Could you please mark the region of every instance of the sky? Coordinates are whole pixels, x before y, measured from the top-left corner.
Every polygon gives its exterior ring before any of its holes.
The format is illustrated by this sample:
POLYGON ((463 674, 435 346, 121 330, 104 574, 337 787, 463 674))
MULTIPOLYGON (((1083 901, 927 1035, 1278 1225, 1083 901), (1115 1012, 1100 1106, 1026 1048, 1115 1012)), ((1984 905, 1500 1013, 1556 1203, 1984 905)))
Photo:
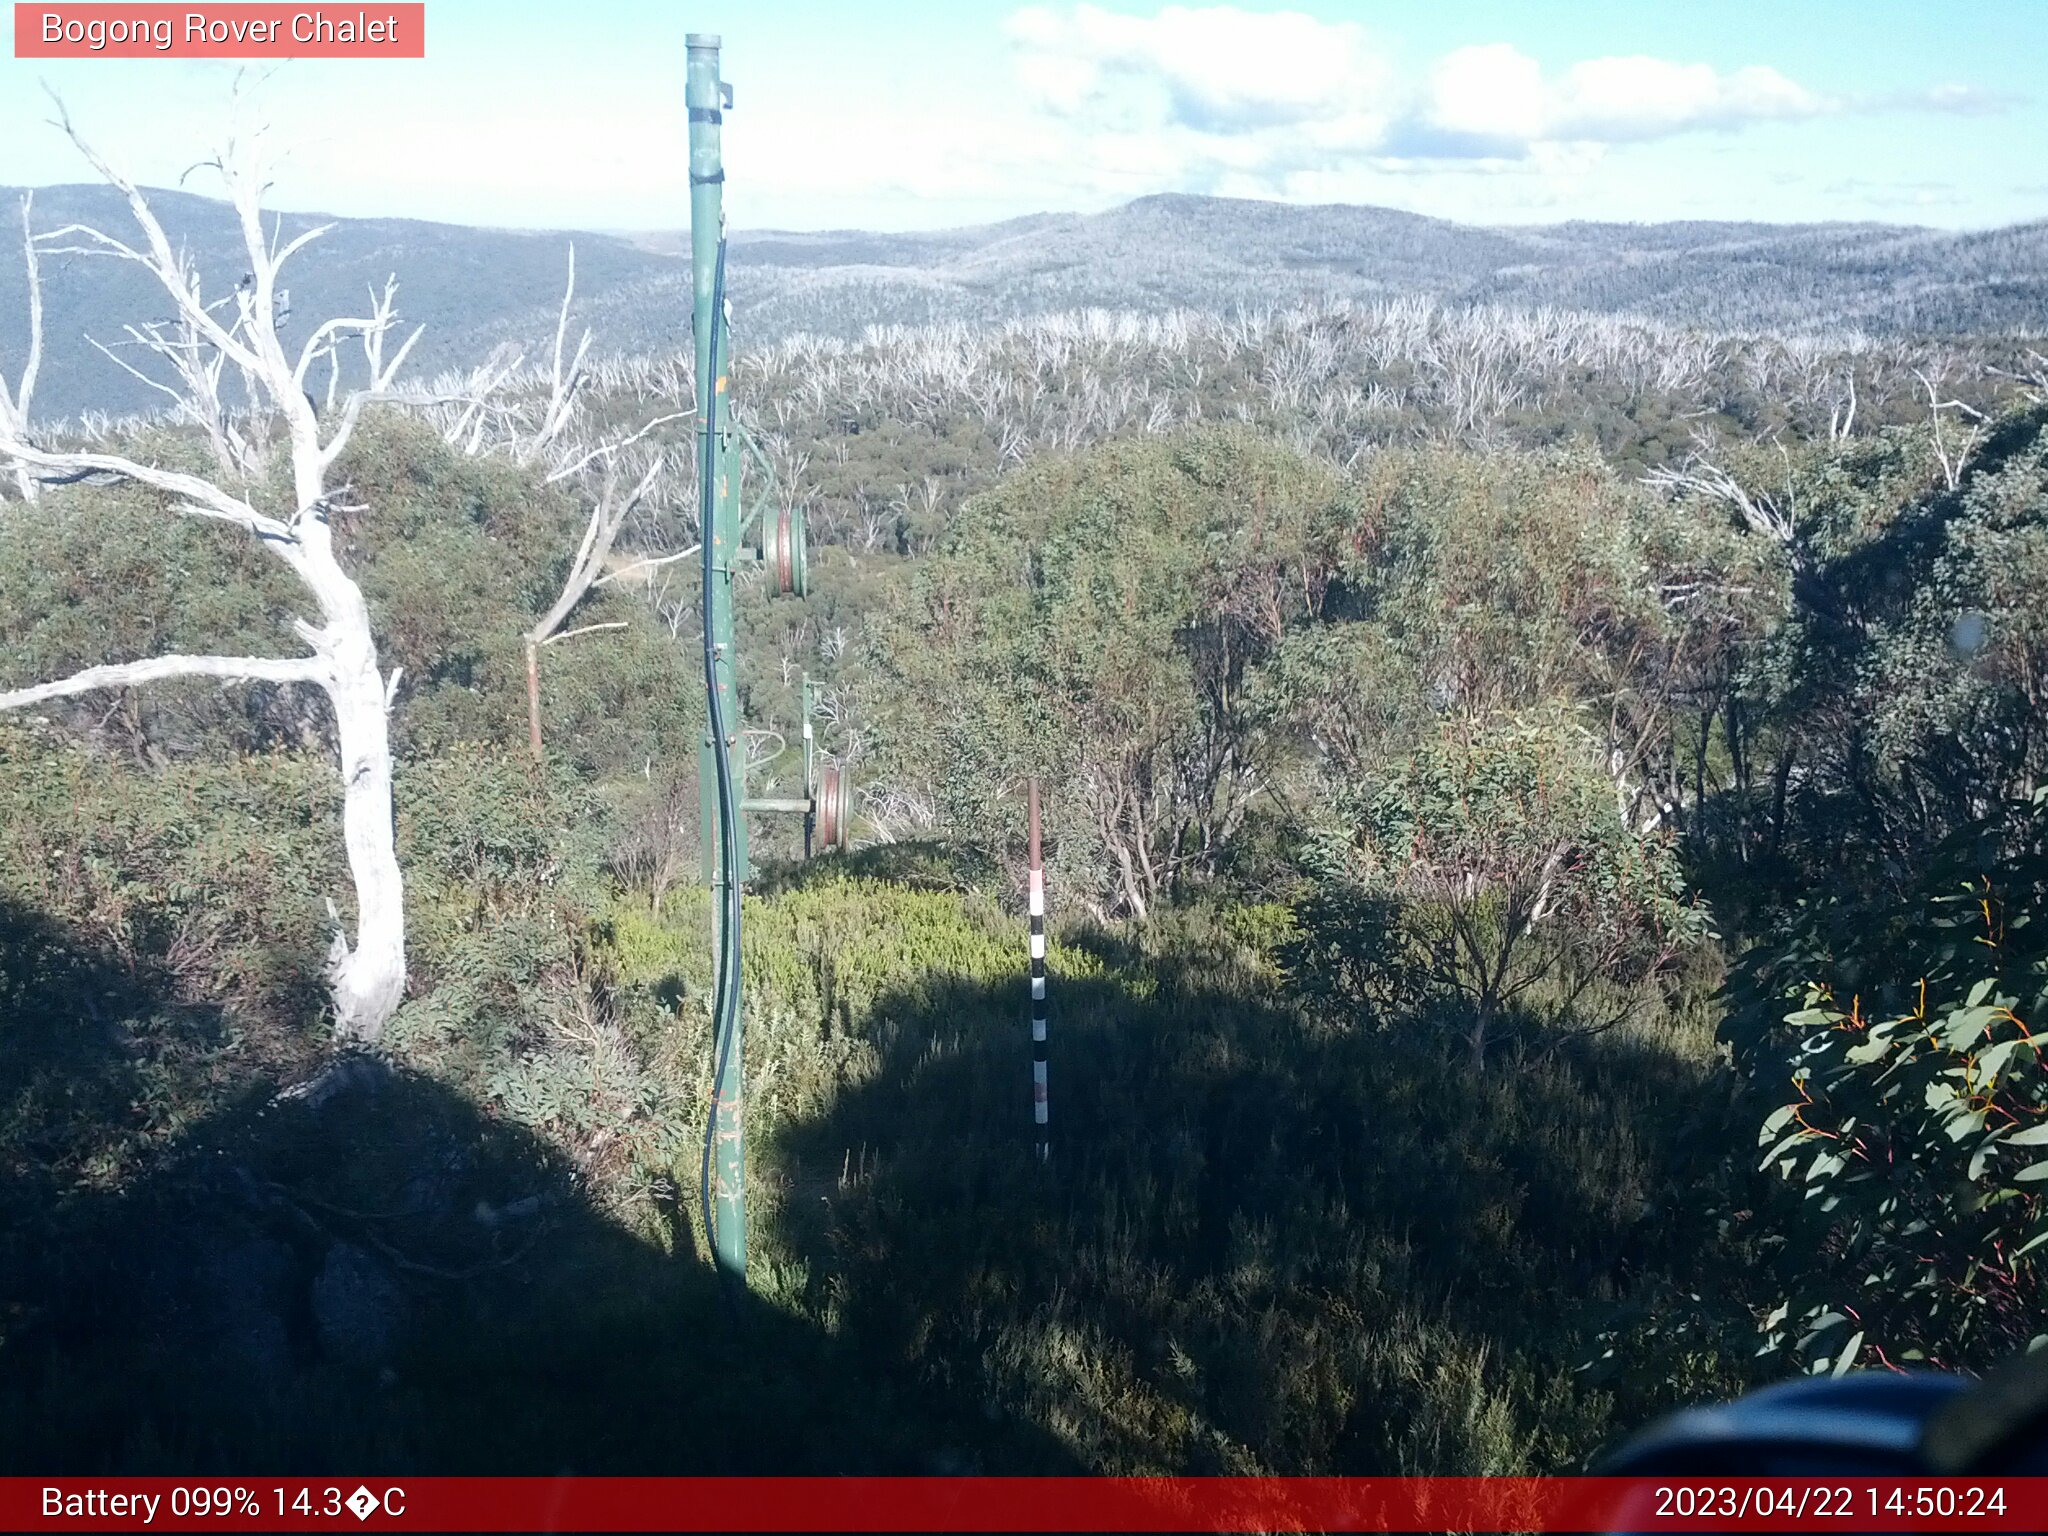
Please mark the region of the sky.
MULTIPOLYGON (((528 228, 677 229, 687 224, 683 77, 685 33, 718 32, 736 102, 724 123, 729 218, 736 228, 934 229, 1045 211, 1094 212, 1155 191, 1382 205, 1473 223, 1696 219, 1868 219, 1970 229, 2048 217, 2048 3, 2030 0, 1300 0, 1290 4, 985 3, 951 0, 428 0, 426 59, 265 64, 246 90, 278 156, 275 207, 528 228)), ((0 12, 0 185, 90 180, 90 171, 49 121, 53 89, 93 145, 145 185, 175 185, 229 133, 236 65, 194 60, 15 60, 10 6, 0 12)))

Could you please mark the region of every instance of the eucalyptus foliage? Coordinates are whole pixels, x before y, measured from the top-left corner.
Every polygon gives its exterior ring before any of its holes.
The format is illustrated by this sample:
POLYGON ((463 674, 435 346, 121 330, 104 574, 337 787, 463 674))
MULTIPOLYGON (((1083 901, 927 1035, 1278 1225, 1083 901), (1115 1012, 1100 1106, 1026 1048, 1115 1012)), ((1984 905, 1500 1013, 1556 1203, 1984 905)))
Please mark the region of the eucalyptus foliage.
POLYGON ((1400 934, 1413 946, 1429 976, 1459 999, 1474 1063, 1483 1061, 1490 1032, 1507 1009, 1541 1000, 1552 1022, 1579 1030, 1611 1027, 1619 1017, 1588 1020, 1582 1014, 1596 988, 1619 988, 1623 1012, 1636 1004, 1626 989, 1654 975, 1701 926, 1698 911, 1687 903, 1674 841, 1668 833, 1641 830, 1626 823, 1589 734, 1566 708, 1550 708, 1484 717, 1451 717, 1386 774, 1369 797, 1345 797, 1338 803, 1350 830, 1346 845, 1328 854, 1339 876, 1401 901, 1400 934))
POLYGON ((1802 1197, 1793 1227, 1789 1293, 1766 1319, 1765 1349, 1787 1351, 1812 1369, 1842 1371, 1865 1361, 1977 1368, 2044 1341, 2042 1252, 2048 1237, 2048 1077, 2036 1031, 2048 1014, 2048 790, 1952 836, 1934 854, 1910 901, 1896 907, 1853 890, 1808 904, 1781 938, 1744 958, 1724 1034, 1763 1089, 1783 1100, 1761 1123, 1762 1162, 1802 1197))
POLYGON ((1016 840, 1022 824, 1014 790, 1032 773, 1048 779, 1055 891, 1060 898, 1139 915, 1219 860, 1270 773, 1271 732, 1255 710, 1251 679, 1293 626, 1318 614, 1328 590, 1336 534, 1354 520, 1342 479, 1307 457, 1241 432, 1207 431, 1168 441, 1123 444, 1031 468, 967 503, 947 543, 911 573, 905 593, 869 635, 877 701, 878 771, 925 787, 950 827, 992 849, 1016 840))

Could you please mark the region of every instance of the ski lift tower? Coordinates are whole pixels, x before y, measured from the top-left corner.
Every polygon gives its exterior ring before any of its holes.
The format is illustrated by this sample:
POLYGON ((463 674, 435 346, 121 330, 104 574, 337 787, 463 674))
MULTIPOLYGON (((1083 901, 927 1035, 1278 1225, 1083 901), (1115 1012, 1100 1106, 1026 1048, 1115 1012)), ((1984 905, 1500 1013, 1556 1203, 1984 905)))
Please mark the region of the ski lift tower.
POLYGON ((764 567, 775 592, 803 596, 808 592, 807 537, 803 512, 778 495, 771 464, 732 412, 721 126, 733 92, 720 78, 720 38, 694 33, 687 37, 686 100, 688 123, 704 666, 708 726, 700 750, 700 832, 705 877, 714 892, 713 1092, 701 1177, 707 1233, 719 1271, 743 1279, 746 1265, 740 921, 743 885, 749 876, 747 813, 802 815, 805 850, 844 851, 850 830, 851 786, 842 766, 819 764, 814 747, 811 681, 802 684, 804 794, 799 798, 748 799, 745 736, 738 692, 734 615, 734 579, 748 565, 764 567), (743 505, 743 477, 758 487, 751 506, 743 505))

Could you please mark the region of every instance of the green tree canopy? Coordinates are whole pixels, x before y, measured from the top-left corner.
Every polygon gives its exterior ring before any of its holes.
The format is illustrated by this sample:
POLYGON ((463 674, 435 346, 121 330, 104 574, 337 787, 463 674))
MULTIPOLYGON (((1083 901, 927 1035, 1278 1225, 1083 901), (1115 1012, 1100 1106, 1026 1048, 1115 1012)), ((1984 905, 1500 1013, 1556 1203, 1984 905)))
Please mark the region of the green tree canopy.
POLYGON ((1006 794, 1028 774, 1043 775, 1064 890, 1107 911, 1144 912, 1189 875, 1212 867, 1268 779, 1271 743, 1254 714, 1248 680, 1296 622, 1322 611, 1340 538, 1357 523, 1356 505, 1340 475, 1303 455, 1239 431, 1204 431, 1169 440, 1130 441, 1030 467, 967 503, 950 536, 870 634, 881 751, 877 771, 923 785, 951 824, 989 847, 1015 837, 1022 811, 1006 794))

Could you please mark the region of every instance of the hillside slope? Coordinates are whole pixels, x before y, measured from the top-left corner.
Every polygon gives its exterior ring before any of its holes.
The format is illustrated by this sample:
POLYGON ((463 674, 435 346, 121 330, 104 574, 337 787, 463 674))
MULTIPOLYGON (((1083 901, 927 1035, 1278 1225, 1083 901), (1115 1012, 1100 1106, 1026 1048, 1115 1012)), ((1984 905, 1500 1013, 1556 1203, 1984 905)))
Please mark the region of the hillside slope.
MULTIPOLYGON (((1376 207, 1294 205, 1161 194, 1096 215, 1036 215, 975 228, 922 233, 756 231, 733 235, 734 299, 740 323, 754 341, 806 330, 853 336, 871 324, 984 323, 1068 308, 1229 310, 1316 297, 1361 300, 1420 294, 1454 304, 1494 303, 1631 313, 1717 328, 1807 331, 1848 326, 1882 333, 1967 334, 2041 329, 2048 314, 2048 222, 1962 234, 1887 225, 1698 223, 1479 228, 1376 207)), ((341 220, 296 269, 292 304, 302 318, 338 313, 370 284, 398 275, 405 318, 427 328, 415 358, 426 373, 476 362, 500 340, 535 341, 550 332, 572 237, 577 248, 580 315, 606 352, 643 352, 675 345, 688 329, 687 238, 673 231, 634 236, 520 232, 403 220, 341 220)), ((45 268, 51 349, 37 403, 41 416, 144 409, 153 396, 87 345, 157 311, 135 272, 116 262, 54 255, 45 268)), ((241 269, 226 205, 185 193, 153 192, 166 223, 223 292, 241 269)), ((109 188, 64 185, 37 192, 37 228, 87 221, 118 232, 127 217, 109 188)), ((19 359, 26 325, 20 264, 0 261, 0 360, 19 359)), ((283 213, 287 235, 321 218, 283 213)))

